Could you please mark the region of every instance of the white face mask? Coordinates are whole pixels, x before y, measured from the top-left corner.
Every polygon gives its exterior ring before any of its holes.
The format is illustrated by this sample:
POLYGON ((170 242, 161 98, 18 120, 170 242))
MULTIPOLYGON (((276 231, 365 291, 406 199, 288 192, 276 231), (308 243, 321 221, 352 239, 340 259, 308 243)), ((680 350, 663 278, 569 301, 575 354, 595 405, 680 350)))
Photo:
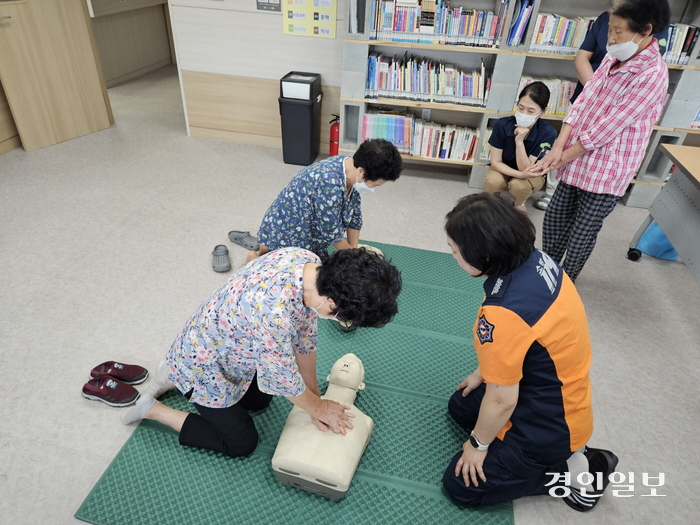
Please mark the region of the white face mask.
POLYGON ((609 45, 606 46, 606 51, 619 61, 625 61, 632 57, 636 53, 638 49, 638 43, 633 42, 635 37, 636 39, 637 33, 635 35, 630 41, 619 44, 609 45))
POLYGON ((368 187, 364 181, 360 182, 357 182, 353 184, 353 188, 359 192, 374 192, 375 188, 371 187, 368 187))
POLYGON ((540 114, 533 115, 529 115, 521 113, 520 111, 516 111, 515 116, 517 126, 522 127, 529 127, 535 123, 540 114))
POLYGON ((337 322, 341 322, 340 321, 337 317, 337 313, 332 317, 322 316, 324 315, 320 314, 319 309, 325 304, 325 300, 317 307, 308 307, 313 310, 314 310, 319 318, 332 320, 337 322))

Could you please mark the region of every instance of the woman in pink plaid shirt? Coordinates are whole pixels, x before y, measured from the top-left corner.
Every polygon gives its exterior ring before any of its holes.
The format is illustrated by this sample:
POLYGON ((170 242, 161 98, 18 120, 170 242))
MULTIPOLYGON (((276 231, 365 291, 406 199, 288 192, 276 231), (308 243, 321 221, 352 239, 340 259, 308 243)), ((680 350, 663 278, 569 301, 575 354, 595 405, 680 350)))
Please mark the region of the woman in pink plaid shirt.
POLYGON ((543 250, 559 263, 574 282, 591 254, 604 220, 612 211, 640 166, 650 139, 653 126, 660 118, 668 85, 668 70, 660 54, 658 41, 652 36, 667 26, 670 20, 670 9, 667 0, 614 0, 610 13, 607 54, 573 105, 551 150, 542 160, 529 169, 535 173, 544 173, 552 169, 558 169, 559 184, 546 211, 543 224, 543 250))

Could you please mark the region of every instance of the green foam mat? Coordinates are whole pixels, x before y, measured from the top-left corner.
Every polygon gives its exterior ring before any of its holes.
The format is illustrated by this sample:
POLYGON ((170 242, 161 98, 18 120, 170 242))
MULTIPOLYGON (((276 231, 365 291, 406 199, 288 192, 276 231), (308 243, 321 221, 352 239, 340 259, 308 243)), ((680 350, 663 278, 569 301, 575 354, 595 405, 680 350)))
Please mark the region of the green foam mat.
MULTIPOLYGON (((375 429, 345 498, 337 502, 278 483, 269 463, 292 404, 277 397, 264 412, 253 414, 262 441, 254 454, 247 458, 230 458, 220 454, 179 445, 176 432, 156 422, 142 421, 77 511, 76 518, 98 525, 147 524, 236 524, 248 521, 264 524, 359 524, 400 523, 423 524, 448 523, 496 525, 514 524, 511 503, 480 509, 463 508, 452 503, 440 488, 444 469, 466 438, 466 432, 451 421, 445 406, 456 385, 477 366, 470 330, 483 295, 482 280, 469 277, 448 254, 374 243, 402 272, 404 287, 399 300, 399 315, 383 329, 360 329, 344 334, 332 320, 319 322, 318 357, 319 387, 325 389, 325 378, 333 363, 346 352, 355 352, 365 365, 367 389, 358 393, 356 406, 375 420, 375 429)), ((173 390, 160 399, 173 408, 195 412, 189 401, 173 390)))

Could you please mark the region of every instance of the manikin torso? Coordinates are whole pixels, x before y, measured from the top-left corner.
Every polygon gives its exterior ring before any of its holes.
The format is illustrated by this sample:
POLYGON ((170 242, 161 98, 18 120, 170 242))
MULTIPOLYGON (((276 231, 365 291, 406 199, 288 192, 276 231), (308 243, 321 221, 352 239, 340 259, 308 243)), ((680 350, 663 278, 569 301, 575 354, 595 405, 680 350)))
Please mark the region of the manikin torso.
POLYGON ((364 388, 364 369, 360 360, 353 354, 346 354, 335 363, 328 378, 329 384, 323 397, 351 407, 349 412, 356 416, 350 420, 354 428, 347 430, 347 435, 335 434, 330 428, 327 433, 320 430, 315 426, 307 412, 297 407, 293 408, 288 417, 272 460, 272 465, 277 475, 285 484, 295 486, 318 493, 326 486, 334 496, 324 493, 322 494, 338 500, 348 488, 360 459, 373 430, 373 420, 354 406, 357 390, 364 388))

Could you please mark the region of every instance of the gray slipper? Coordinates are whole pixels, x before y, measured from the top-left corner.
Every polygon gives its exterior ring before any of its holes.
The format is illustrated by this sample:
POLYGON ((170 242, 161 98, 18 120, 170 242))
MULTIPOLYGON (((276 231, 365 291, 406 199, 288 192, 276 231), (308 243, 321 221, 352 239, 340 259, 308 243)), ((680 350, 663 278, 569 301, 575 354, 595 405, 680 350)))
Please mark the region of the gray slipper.
POLYGON ((228 248, 224 245, 217 245, 214 249, 212 253, 213 256, 212 265, 215 272, 227 272, 231 270, 231 265, 230 260, 228 254, 228 248))
POLYGON ((338 325, 342 332, 347 333, 351 332, 357 329, 357 325, 351 322, 339 320, 338 325))
POLYGON ((549 196, 543 196, 533 205, 538 209, 543 210, 547 209, 549 204, 551 201, 551 197, 549 196))
POLYGON ((233 230, 228 233, 229 238, 231 242, 239 245, 249 250, 253 251, 257 251, 259 248, 259 244, 256 236, 251 235, 248 231, 237 231, 233 230))

